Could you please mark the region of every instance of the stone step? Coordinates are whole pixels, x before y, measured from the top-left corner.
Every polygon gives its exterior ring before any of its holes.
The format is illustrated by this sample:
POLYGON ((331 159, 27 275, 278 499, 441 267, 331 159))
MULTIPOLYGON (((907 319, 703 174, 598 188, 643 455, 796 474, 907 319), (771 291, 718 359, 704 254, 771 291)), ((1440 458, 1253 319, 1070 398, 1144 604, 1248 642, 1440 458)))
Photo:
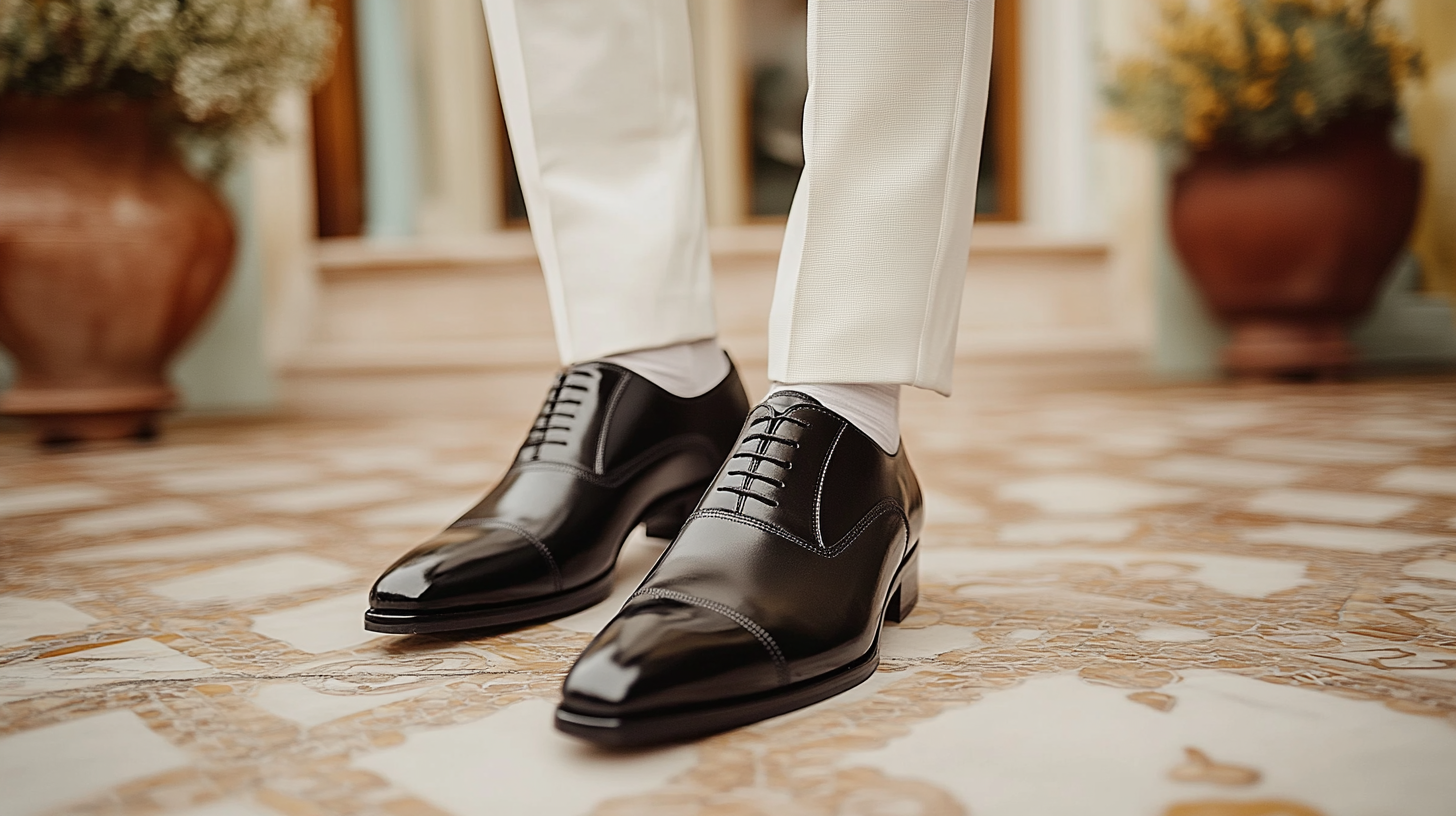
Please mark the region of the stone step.
MULTIPOLYGON (((452 378, 473 377, 483 372, 534 371, 556 367, 557 360, 545 290, 529 234, 521 231, 466 238, 399 241, 329 240, 321 242, 316 254, 321 283, 312 337, 284 369, 287 402, 298 408, 337 403, 368 392, 371 378, 382 387, 385 379, 449 393, 452 378)), ((957 357, 980 359, 1066 353, 1129 353, 1139 347, 1120 303, 1104 242, 1045 239, 1014 227, 987 224, 976 231, 966 276, 957 357)), ((725 345, 744 366, 759 368, 766 362, 766 330, 782 226, 756 225, 714 230, 711 236, 720 334, 725 345)))

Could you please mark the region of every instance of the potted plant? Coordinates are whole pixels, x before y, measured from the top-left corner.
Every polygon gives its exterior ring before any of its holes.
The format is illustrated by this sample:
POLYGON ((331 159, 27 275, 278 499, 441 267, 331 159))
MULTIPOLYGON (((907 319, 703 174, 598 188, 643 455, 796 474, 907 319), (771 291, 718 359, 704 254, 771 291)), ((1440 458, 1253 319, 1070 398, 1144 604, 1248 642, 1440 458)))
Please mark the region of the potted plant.
POLYGON ((1173 182, 1169 216, 1173 243, 1209 306, 1233 331, 1222 362, 1235 375, 1334 377, 1354 362, 1347 327, 1371 307, 1381 282, 1412 229, 1421 187, 1421 164, 1393 146, 1392 133, 1403 85, 1421 72, 1420 54, 1382 14, 1379 0, 1215 0, 1192 9, 1185 0, 1168 0, 1155 39, 1159 54, 1120 63, 1107 93, 1113 109, 1141 131, 1187 157, 1173 182))
POLYGON ((330 11, 292 0, 0 0, 0 339, 18 363, 17 381, 0 399, 0 413, 31 417, 44 441, 152 435, 157 414, 176 402, 166 374, 167 362, 197 326, 228 277, 235 243, 230 214, 212 186, 248 136, 272 131, 269 111, 278 91, 315 82, 328 63, 336 30, 330 11))

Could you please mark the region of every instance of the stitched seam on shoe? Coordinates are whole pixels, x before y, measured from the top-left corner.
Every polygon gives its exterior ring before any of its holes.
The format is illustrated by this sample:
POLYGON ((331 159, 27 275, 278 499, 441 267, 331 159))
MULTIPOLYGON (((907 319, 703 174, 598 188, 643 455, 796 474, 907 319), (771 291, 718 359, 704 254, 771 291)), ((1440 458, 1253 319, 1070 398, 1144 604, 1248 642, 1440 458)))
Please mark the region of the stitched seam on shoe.
POLYGON ((513 523, 495 519, 472 520, 470 524, 461 524, 457 523, 451 528, 468 526, 479 527, 496 527, 506 529, 516 533, 526 539, 543 557, 547 562, 550 568, 553 581, 554 590, 559 591, 563 589, 563 579, 557 563, 550 551, 540 539, 524 528, 513 523))
POLYGON ((843 435, 846 423, 839 428, 822 463, 813 503, 813 530, 817 545, 828 549, 823 536, 821 518, 823 489, 828 469, 837 446, 843 435))
POLYGON ((755 637, 768 652, 773 661, 781 684, 788 684, 789 678, 787 662, 777 644, 769 632, 751 619, 730 607, 717 602, 673 590, 646 588, 634 593, 633 597, 644 596, 670 599, 716 612, 732 620, 755 637))
POLYGON ((608 435, 611 429, 611 422, 618 404, 630 380, 630 377, 623 377, 619 381, 609 400, 607 408, 604 413, 597 446, 595 469, 597 474, 605 474, 605 450, 608 435))
POLYGON ((699 518, 717 518, 747 525, 778 536, 815 554, 832 558, 848 549, 865 529, 878 518, 892 512, 899 518, 904 529, 904 535, 908 545, 909 524, 907 515, 896 499, 887 498, 881 500, 867 512, 865 516, 832 547, 823 547, 800 537, 780 526, 771 524, 744 514, 719 508, 708 508, 691 513, 684 526, 699 518))

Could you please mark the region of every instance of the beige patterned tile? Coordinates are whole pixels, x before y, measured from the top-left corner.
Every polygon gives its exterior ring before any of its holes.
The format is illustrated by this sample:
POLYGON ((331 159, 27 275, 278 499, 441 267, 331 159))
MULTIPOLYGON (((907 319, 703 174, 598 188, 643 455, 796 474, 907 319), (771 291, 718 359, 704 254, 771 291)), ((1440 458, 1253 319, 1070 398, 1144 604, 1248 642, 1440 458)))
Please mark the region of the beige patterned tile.
POLYGON ((278 812, 257 804, 243 800, 223 800, 168 813, 167 816, 278 816, 278 812))
POLYGON ((252 507, 267 512, 296 514, 313 513, 401 499, 408 492, 402 483, 391 480, 357 480, 332 482, 271 492, 253 494, 246 499, 252 507))
POLYGON ((1456 443, 1456 427, 1449 423, 1404 417, 1364 417, 1349 427, 1353 434, 1368 438, 1429 445, 1436 445, 1456 443))
POLYGON ((1307 467, 1218 457, 1185 455, 1167 458, 1151 465, 1145 473, 1149 478, 1202 485, 1230 487, 1276 487, 1289 484, 1302 478, 1311 470, 1307 467))
POLYGON ((103 641, 60 648, 12 661, 0 666, 0 700, 17 700, 64 691, 124 681, 186 680, 204 677, 217 673, 213 666, 188 656, 149 637, 116 641, 103 641))
POLYGON ((934 625, 915 628, 895 625, 885 627, 881 637, 881 655, 883 659, 912 659, 931 658, 952 651, 975 649, 983 645, 971 628, 952 625, 934 625))
POLYGON ((1197 489, 1164 486, 1105 475, 1087 474, 1083 475, 1055 475, 1014 481, 1004 485, 996 492, 999 499, 1030 504, 1047 513, 1060 514, 1115 514, 1145 507, 1191 501, 1200 495, 1197 489))
POLYGON ((357 446, 327 451, 322 455, 336 470, 347 473, 366 473, 397 470, 418 471, 430 467, 435 459, 429 450, 413 446, 397 446, 357 446))
POLYGON ((1121 429, 1101 432, 1090 437, 1088 442, 1094 449, 1112 455, 1138 457, 1149 457, 1161 455, 1175 448, 1179 442, 1179 436, 1169 429, 1121 429))
POLYGON ((275 682, 263 686, 252 698, 253 704, 274 715, 292 722, 305 729, 416 697, 428 691, 428 687, 413 686, 404 691, 376 693, 325 693, 296 682, 275 682))
POLYGON ((476 721, 406 736, 402 744, 357 758, 354 764, 384 778, 424 800, 459 816, 492 816, 503 813, 585 813, 600 801, 651 790, 692 767, 697 760, 697 749, 687 746, 621 754, 594 751, 550 728, 554 705, 545 700, 532 699, 514 703, 476 721))
POLYGON ((1246 507, 1251 512, 1323 521, 1374 524, 1388 521, 1413 510, 1419 501, 1415 499, 1390 496, 1329 491, 1288 489, 1263 491, 1247 502, 1246 507))
POLYGON ((368 607, 367 595, 362 592, 352 592, 348 594, 260 615, 253 617, 252 631, 312 654, 317 654, 359 646, 380 637, 363 629, 363 613, 368 607))
POLYGON ((163 738, 150 730, 136 714, 121 709, 0 737, 0 790, 4 791, 5 811, 14 816, 31 816, 83 799, 118 785, 186 766, 190 758, 163 738))
POLYGON ((294 530, 258 525, 239 526, 137 540, 128 543, 103 546, 93 546, 56 553, 55 559, 66 562, 147 561, 151 560, 204 559, 252 551, 288 548, 300 546, 308 539, 304 535, 294 530))
POLYGON ((164 500, 112 509, 93 511, 71 515, 62 521, 61 530, 66 533, 85 536, 108 535, 177 526, 196 526, 206 524, 213 520, 213 514, 204 506, 192 502, 164 500))
POLYGON ((1227 450, 1232 456, 1316 464, 1386 464, 1410 461, 1416 456, 1412 448, 1392 444, 1331 439, 1254 437, 1236 439, 1228 445, 1227 450))
POLYGON ((1232 595, 1251 598, 1260 598, 1308 583, 1305 562, 1276 559, 1171 551, 1093 550, 1071 549, 942 549, 929 550, 922 555, 922 569, 936 580, 973 581, 978 578, 1005 573, 1030 575, 1044 581, 1057 575, 1062 569, 1079 565, 1095 565, 1114 568, 1128 578, 1159 581, 1181 579, 1232 595))
POLYGON ((971 525, 983 523, 987 518, 987 512, 984 507, 968 502, 961 498, 933 490, 926 490, 924 496, 927 518, 937 524, 946 525, 971 525))
POLYGON ((1191 671, 1163 689, 1176 703, 1166 712, 1129 700, 1125 690, 1089 684, 1071 675, 1042 676, 925 720, 884 748, 846 755, 843 765, 872 767, 893 777, 924 780, 952 793, 970 812, 992 816, 1159 813, 1175 802, 1206 800, 1283 800, 1302 803, 1322 813, 1439 813, 1456 797, 1456 776, 1448 772, 1456 753, 1456 730, 1438 720, 1409 717, 1373 701, 1355 701, 1311 690, 1210 671, 1191 671), (1183 781, 1170 772, 1182 764, 1189 745, 1222 762, 1256 770, 1254 779, 1183 781), (1045 784, 1044 772, 1055 776, 1056 784, 1045 784))
POLYGON ((1422 559, 1406 565, 1401 569, 1404 574, 1412 577, 1456 583, 1456 560, 1436 559, 1422 559))
POLYGON ((0 647, 22 642, 37 636, 59 634, 86 628, 97 622, 95 618, 60 601, 14 596, 0 596, 0 647))
POLYGON ((1073 448, 1055 447, 1028 447, 1017 448, 1011 452, 1011 461, 1021 467, 1033 469, 1060 470, 1083 469, 1091 465, 1096 459, 1087 451, 1073 448))
POLYGON ((1139 631, 1136 636, 1138 640, 1146 642, 1191 642, 1207 640, 1213 637, 1208 632, 1191 627, 1172 625, 1150 627, 1139 631))
POLYGON ((1332 550, 1372 553, 1384 553, 1448 542, 1456 542, 1456 536, 1424 534, 1398 530, 1340 525, 1291 522, 1279 526, 1241 530, 1238 534, 1246 541, 1312 547, 1332 550))
POLYGON ((178 469, 227 459, 235 450, 224 444, 173 442, 149 448, 136 448, 106 451, 84 451, 68 455, 67 463, 71 466, 89 473, 135 476, 141 477, 151 474, 164 474, 178 469))
POLYGON ((147 588, 153 593, 180 602, 234 602, 295 593, 304 590, 333 585, 360 578, 356 570, 337 562, 305 554, 280 554, 192 574, 154 584, 147 588))
POLYGON ((1126 540, 1138 529, 1138 522, 1134 520, 1094 518, 1082 520, 1039 520, 1006 524, 999 529, 997 539, 1000 543, 1050 545, 1085 542, 1094 543, 1112 543, 1126 540))
POLYGON ((178 494, 198 494, 258 490, 288 485, 310 484, 322 477, 317 468, 308 464, 295 462, 278 462, 262 464, 242 464, 230 467, 214 467, 162 473, 157 476, 158 487, 166 492, 178 494))
POLYGON ((85 484, 60 484, 55 485, 9 488, 0 495, 0 518, 4 518, 96 507, 105 505, 110 497, 109 492, 99 487, 85 484))
MULTIPOLYGON (((534 406, 514 397, 471 418, 180 420, 159 445, 41 455, 0 431, 1 500, 19 494, 0 531, 0 740, 122 711, 188 760, 155 773, 84 764, 63 811, 91 816, 314 814, 437 816, 530 799, 532 811, 632 814, 1030 813, 1062 793, 1077 814, 1193 813, 1233 799, 1271 812, 1340 814, 1368 804, 1365 791, 1383 790, 1387 805, 1366 812, 1414 812, 1450 791, 1428 768, 1456 764, 1448 743, 1456 718, 1456 498, 1441 488, 1456 462, 1456 395, 1450 378, 1303 386, 1105 388, 1089 376, 1090 388, 966 385, 952 400, 907 391, 904 435, 928 496, 919 607, 881 635, 882 668, 865 684, 822 704, 664 754, 613 756, 562 740, 549 728, 550 708, 572 659, 637 584, 667 543, 633 533, 610 600, 563 621, 485 637, 377 636, 360 627, 365 592, 376 573, 486 490, 504 469, 534 406), (206 523, 169 515, 169 501, 205 509, 206 523), (119 528, 133 508, 149 508, 132 529, 101 529, 107 513, 119 528)), ((510 387, 547 384, 545 372, 510 374, 510 387)))
POLYGON ((1381 478, 1377 483, 1379 487, 1391 491, 1449 496, 1456 496, 1456 468, 1445 468, 1410 466, 1392 471, 1381 478))

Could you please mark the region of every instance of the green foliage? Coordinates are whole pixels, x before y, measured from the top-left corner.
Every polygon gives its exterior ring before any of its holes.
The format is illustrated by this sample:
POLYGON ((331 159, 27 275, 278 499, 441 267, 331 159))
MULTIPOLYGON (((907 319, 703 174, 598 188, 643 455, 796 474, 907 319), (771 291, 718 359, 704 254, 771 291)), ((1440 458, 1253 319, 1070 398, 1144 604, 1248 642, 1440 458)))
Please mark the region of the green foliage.
POLYGON ((0 93, 60 97, 121 97, 154 99, 183 147, 211 173, 222 171, 244 139, 255 134, 276 135, 269 113, 279 91, 310 85, 324 75, 332 56, 336 27, 331 11, 302 0, 0 0, 0 93))
POLYGON ((1115 80, 1106 90, 1110 105, 1131 125, 1159 142, 1196 151, 1223 144, 1254 152, 1276 149, 1321 132, 1330 123, 1362 112, 1396 110, 1402 85, 1422 72, 1421 54, 1380 14, 1380 0, 1213 0, 1194 10, 1186 0, 1164 0, 1161 24, 1154 37, 1161 52, 1151 59, 1130 59, 1117 65, 1115 80))

